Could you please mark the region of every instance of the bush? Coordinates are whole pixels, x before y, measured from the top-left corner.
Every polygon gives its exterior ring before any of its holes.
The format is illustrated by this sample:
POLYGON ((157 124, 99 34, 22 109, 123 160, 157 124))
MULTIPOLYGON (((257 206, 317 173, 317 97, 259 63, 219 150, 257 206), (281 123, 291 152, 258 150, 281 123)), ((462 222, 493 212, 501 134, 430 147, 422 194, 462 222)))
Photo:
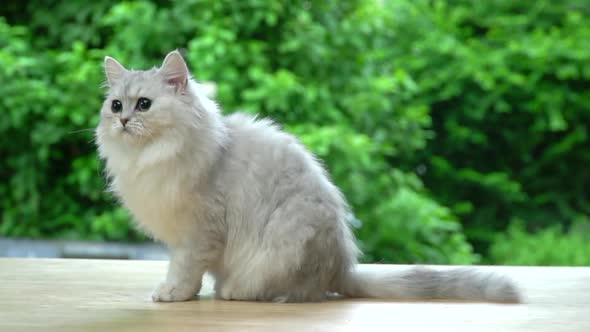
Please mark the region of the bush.
POLYGON ((491 257, 496 264, 517 265, 547 265, 570 266, 590 266, 590 246, 588 246, 590 239, 590 221, 575 223, 569 231, 565 232, 559 224, 538 231, 532 234, 526 231, 523 222, 517 220, 511 224, 507 233, 498 236, 491 248, 491 257))
POLYGON ((424 172, 422 178, 437 200, 450 208, 463 222, 467 235, 478 251, 484 253, 497 232, 505 230, 512 219, 522 219, 530 229, 558 224, 568 226, 579 214, 590 215, 590 173, 586 171, 590 156, 590 109, 588 84, 590 79, 590 54, 588 50, 590 35, 589 3, 575 0, 555 1, 545 0, 533 2, 494 0, 490 1, 396 1, 391 12, 396 18, 391 29, 397 33, 395 63, 408 72, 417 87, 415 103, 428 108, 436 137, 411 159, 414 163, 401 162, 406 168, 422 163, 424 172))
POLYGON ((26 28, 8 26, 4 20, 0 20, 0 81, 7 83, 0 85, 2 117, 0 125, 2 160, 0 164, 2 219, 0 234, 25 237, 53 237, 103 239, 121 240, 139 238, 127 225, 115 231, 110 227, 105 227, 99 216, 107 217, 113 225, 121 225, 121 212, 105 212, 112 209, 113 203, 104 193, 105 186, 92 143, 92 129, 97 123, 101 92, 97 87, 102 77, 100 67, 103 51, 87 50, 82 43, 74 43, 69 51, 44 50, 39 56, 34 44, 35 40, 26 28))
POLYGON ((528 230, 557 224, 567 228, 576 217, 590 214, 589 174, 584 167, 590 161, 588 133, 590 116, 588 98, 590 24, 585 3, 572 0, 557 2, 543 0, 530 4, 502 0, 484 1, 425 1, 326 0, 314 1, 246 0, 240 2, 191 0, 174 2, 97 0, 91 3, 36 0, 10 4, 0 7, 0 158, 1 236, 89 238, 99 240, 144 240, 129 224, 128 215, 107 195, 92 137, 101 101, 102 58, 108 54, 137 69, 160 64, 163 55, 174 48, 181 47, 196 78, 217 83, 218 100, 226 112, 243 111, 272 117, 296 135, 323 160, 353 208, 356 231, 369 261, 453 263, 491 262, 487 249, 497 235, 508 228, 509 220, 523 220, 528 230))

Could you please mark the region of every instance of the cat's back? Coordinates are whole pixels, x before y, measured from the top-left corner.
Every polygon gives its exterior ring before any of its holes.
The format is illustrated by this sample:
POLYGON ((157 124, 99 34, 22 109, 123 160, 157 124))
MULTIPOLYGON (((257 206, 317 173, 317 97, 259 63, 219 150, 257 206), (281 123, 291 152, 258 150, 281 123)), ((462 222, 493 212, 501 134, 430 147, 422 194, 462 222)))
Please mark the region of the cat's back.
POLYGON ((290 155, 297 154, 305 154, 303 147, 299 146, 299 142, 293 136, 282 131, 278 125, 271 120, 266 118, 260 118, 242 113, 234 113, 224 118, 224 123, 226 127, 230 138, 228 148, 234 157, 239 158, 274 158, 290 149, 290 155))
POLYGON ((226 147, 226 156, 223 165, 225 182, 228 187, 237 184, 246 185, 262 194, 271 191, 275 194, 281 194, 281 188, 290 191, 310 191, 331 192, 335 190, 329 181, 324 170, 314 157, 299 141, 296 137, 283 131, 269 119, 258 119, 247 114, 235 113, 223 119, 229 135, 228 145, 226 147))

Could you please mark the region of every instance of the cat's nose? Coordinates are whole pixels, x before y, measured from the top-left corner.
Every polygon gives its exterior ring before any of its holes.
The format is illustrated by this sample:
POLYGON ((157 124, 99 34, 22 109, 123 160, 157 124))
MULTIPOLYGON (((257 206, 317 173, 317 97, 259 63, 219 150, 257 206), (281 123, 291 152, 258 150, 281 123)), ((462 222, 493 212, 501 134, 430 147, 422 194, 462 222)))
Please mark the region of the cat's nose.
POLYGON ((128 124, 129 119, 127 118, 120 118, 120 121, 123 126, 126 126, 127 122, 128 124))

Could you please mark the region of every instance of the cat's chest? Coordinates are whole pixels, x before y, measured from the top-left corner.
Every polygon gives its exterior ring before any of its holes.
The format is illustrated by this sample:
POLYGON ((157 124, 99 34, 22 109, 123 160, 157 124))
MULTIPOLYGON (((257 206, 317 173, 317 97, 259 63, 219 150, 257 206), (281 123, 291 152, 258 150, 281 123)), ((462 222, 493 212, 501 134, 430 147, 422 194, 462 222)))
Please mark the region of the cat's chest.
POLYGON ((135 176, 121 177, 115 177, 114 188, 122 198, 125 205, 133 214, 140 227, 158 239, 172 245, 180 242, 195 230, 200 208, 200 199, 189 179, 184 179, 178 174, 163 174, 159 172, 145 172, 135 176))

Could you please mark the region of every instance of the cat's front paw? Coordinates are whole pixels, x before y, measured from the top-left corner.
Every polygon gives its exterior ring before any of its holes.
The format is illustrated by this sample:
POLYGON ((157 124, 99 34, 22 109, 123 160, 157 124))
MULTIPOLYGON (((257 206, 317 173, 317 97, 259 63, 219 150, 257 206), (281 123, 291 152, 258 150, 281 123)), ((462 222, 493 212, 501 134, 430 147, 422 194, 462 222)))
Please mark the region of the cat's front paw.
POLYGON ((196 294, 196 290, 191 287, 188 287, 181 284, 174 284, 163 282, 156 288, 152 294, 152 300, 155 302, 173 302, 186 301, 192 299, 196 294))

